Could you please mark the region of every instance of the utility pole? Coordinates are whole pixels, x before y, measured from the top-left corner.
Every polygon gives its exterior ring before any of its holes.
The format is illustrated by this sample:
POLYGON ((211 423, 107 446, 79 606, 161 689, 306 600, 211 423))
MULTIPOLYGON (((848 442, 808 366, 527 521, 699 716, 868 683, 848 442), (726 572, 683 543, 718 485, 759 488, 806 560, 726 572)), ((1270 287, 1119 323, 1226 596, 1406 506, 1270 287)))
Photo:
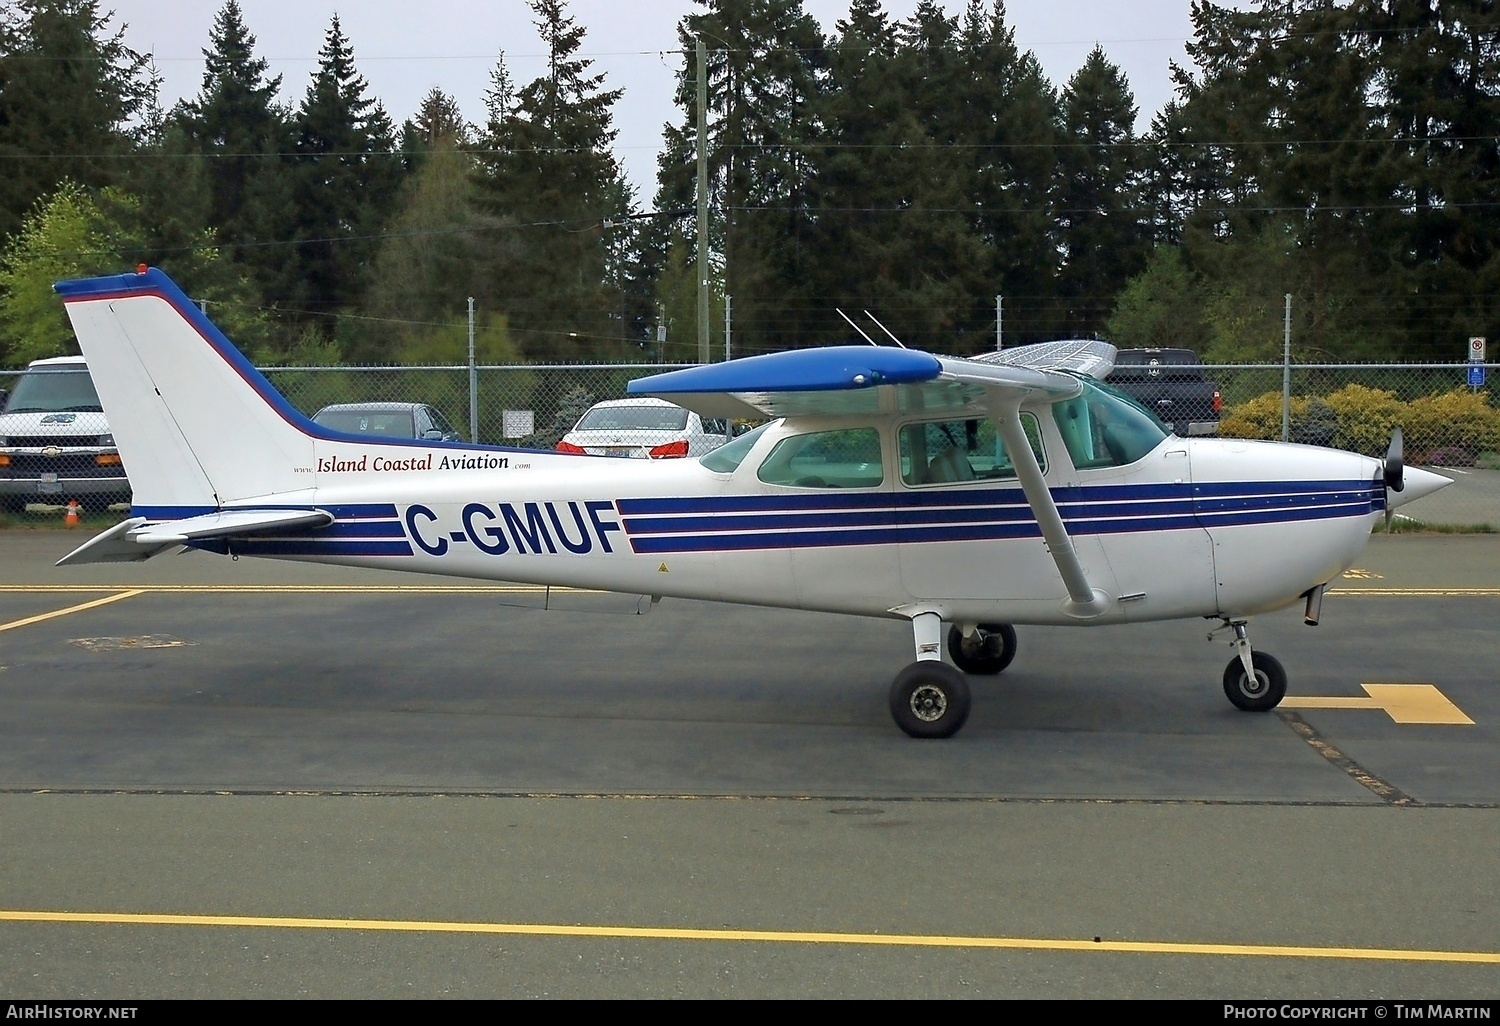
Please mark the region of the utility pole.
POLYGON ((468 297, 467 349, 468 353, 470 443, 478 443, 478 418, 477 371, 475 357, 474 297, 468 297))
POLYGON ((732 316, 732 296, 726 293, 725 300, 725 323, 724 327, 725 349, 725 353, 724 358, 727 363, 731 358, 732 316))
POLYGON ((1292 294, 1284 294, 1284 343, 1282 397, 1282 419, 1281 442, 1289 442, 1290 428, 1290 347, 1292 294))
POLYGON ((1003 346, 1003 295, 996 294, 996 352, 1002 351, 1003 346))
POLYGON ((707 149, 706 127, 707 85, 706 52, 701 35, 696 42, 697 74, 697 233, 698 267, 698 344, 700 365, 710 362, 709 347, 709 292, 707 149))

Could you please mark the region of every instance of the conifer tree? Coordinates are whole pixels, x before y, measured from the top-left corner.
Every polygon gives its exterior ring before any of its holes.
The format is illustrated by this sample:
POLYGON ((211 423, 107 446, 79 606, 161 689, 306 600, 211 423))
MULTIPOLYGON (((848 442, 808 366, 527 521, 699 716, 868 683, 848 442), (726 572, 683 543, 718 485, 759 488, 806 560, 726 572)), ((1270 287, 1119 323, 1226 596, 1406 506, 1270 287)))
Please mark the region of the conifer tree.
POLYGON ((271 299, 287 299, 331 336, 334 316, 359 294, 376 247, 375 237, 383 227, 401 182, 401 164, 396 153, 393 126, 379 101, 367 95, 368 84, 355 68, 353 50, 335 14, 319 54, 319 64, 295 118, 296 150, 293 184, 295 259, 286 262, 292 274, 271 299))
POLYGON ((620 251, 620 234, 628 223, 630 198, 610 148, 616 135, 611 112, 622 91, 603 88, 604 75, 592 71, 592 60, 579 56, 586 31, 568 14, 563 0, 531 0, 535 23, 549 54, 546 72, 516 92, 501 58, 492 76, 489 117, 480 146, 479 203, 494 230, 487 261, 487 299, 508 315, 515 337, 527 355, 545 359, 576 358, 616 349, 625 331, 617 320, 619 283, 609 272, 610 253, 620 251))
MULTIPOLYGON (((210 32, 210 46, 203 50, 205 65, 199 94, 176 109, 173 118, 193 149, 204 155, 212 190, 207 219, 233 259, 257 266, 269 254, 248 245, 275 238, 280 225, 274 213, 255 201, 266 192, 260 177, 285 174, 286 163, 281 155, 289 141, 286 112, 276 103, 282 76, 267 77, 268 62, 255 54, 256 39, 245 26, 238 0, 228 0, 217 14, 210 32)), ((270 259, 279 262, 286 254, 278 252, 270 259)))
POLYGON ((145 57, 123 44, 123 26, 108 35, 112 14, 101 12, 98 0, 14 0, 0 12, 0 160, 6 172, 0 176, 0 239, 17 231, 34 202, 52 194, 65 179, 95 188, 107 185, 121 173, 121 157, 133 148, 131 130, 150 93, 145 57))
POLYGON ((1134 127, 1137 110, 1124 73, 1096 46, 1062 92, 1062 146, 1058 162, 1057 219, 1063 263, 1059 275, 1059 294, 1065 304, 1068 331, 1086 336, 1102 329, 1113 305, 1114 297, 1146 263, 1146 212, 1141 208, 1139 172, 1134 127))

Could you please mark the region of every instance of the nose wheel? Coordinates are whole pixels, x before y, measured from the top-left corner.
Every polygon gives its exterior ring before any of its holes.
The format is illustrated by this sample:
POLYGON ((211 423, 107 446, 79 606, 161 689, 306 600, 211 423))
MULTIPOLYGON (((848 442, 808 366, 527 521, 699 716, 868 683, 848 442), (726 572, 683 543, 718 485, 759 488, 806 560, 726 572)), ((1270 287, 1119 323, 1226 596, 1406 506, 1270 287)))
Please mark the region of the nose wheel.
POLYGON ((1238 621, 1227 624, 1234 631, 1237 654, 1226 667, 1223 678, 1223 688, 1230 702, 1238 709, 1249 712, 1265 712, 1275 708, 1286 695, 1287 677, 1284 667, 1276 658, 1260 651, 1251 651, 1246 622, 1238 621))

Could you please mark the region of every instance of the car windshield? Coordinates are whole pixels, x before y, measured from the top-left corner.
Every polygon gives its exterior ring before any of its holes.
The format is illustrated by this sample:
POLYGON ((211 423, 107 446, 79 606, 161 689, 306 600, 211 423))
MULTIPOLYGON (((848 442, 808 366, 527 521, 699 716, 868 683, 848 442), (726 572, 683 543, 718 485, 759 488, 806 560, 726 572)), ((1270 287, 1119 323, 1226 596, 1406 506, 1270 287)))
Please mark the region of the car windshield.
POLYGON ((5 407, 4 413, 46 412, 44 413, 103 411, 88 370, 71 368, 66 369, 31 369, 22 374, 5 407))
POLYGON ((642 406, 609 406, 592 408, 581 419, 574 430, 581 431, 644 430, 679 431, 685 429, 688 414, 686 410, 676 407, 642 406))
POLYGON ((330 410, 320 412, 315 418, 315 422, 334 431, 355 434, 368 434, 386 437, 409 438, 415 437, 412 416, 409 411, 330 410))

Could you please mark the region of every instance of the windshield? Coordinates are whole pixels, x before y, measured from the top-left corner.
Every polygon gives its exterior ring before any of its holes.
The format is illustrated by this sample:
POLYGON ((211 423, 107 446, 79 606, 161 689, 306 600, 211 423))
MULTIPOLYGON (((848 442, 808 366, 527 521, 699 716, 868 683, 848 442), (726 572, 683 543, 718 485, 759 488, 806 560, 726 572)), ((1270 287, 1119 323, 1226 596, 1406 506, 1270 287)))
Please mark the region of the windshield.
POLYGON ((100 412, 102 407, 88 371, 84 369, 31 369, 21 375, 5 407, 4 413, 55 412, 100 412))
POLYGON ((1171 433, 1157 418, 1133 399, 1092 379, 1083 378, 1083 392, 1077 397, 1052 404, 1054 419, 1076 470, 1127 465, 1141 459, 1171 433))
POLYGON ((587 412, 578 423, 575 430, 586 431, 651 430, 680 431, 685 428, 688 414, 686 410, 676 407, 638 406, 595 407, 587 412))
POLYGON ((700 462, 705 468, 718 473, 731 473, 738 468, 753 447, 760 435, 770 424, 765 424, 752 430, 719 447, 701 458, 700 462))

